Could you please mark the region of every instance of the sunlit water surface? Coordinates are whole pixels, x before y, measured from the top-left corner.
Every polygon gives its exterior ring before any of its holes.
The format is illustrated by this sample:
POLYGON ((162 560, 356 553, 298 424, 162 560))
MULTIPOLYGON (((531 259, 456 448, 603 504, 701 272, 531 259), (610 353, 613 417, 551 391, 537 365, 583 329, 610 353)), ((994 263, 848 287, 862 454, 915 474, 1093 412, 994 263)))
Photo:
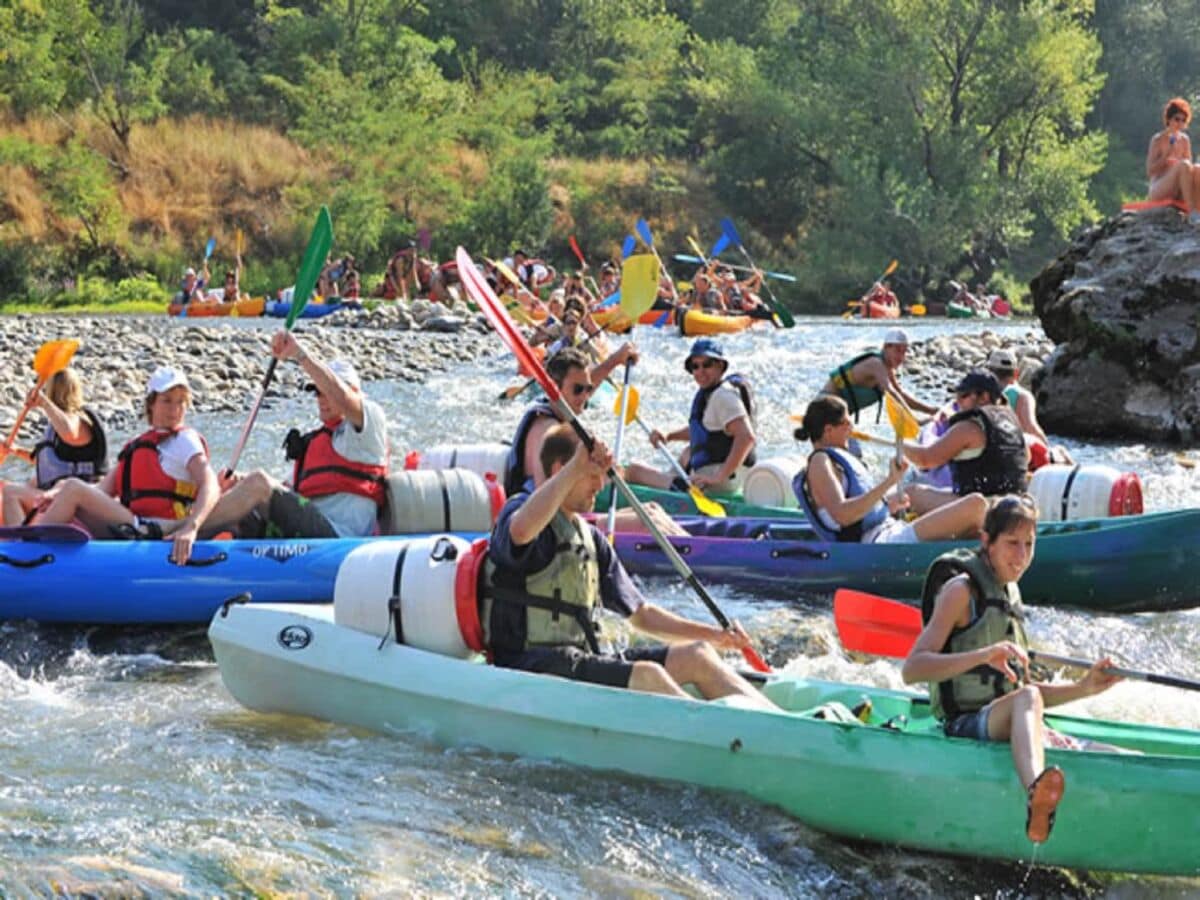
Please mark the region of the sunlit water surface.
MULTIPOLYGON (((311 893, 376 895, 697 896, 1187 896, 1200 892, 1200 882, 1082 874, 952 859, 830 839, 763 805, 721 793, 473 751, 445 750, 416 737, 386 737, 302 719, 258 715, 241 709, 224 690, 202 629, 133 631, 49 629, 18 622, 0 627, 0 894, 102 891, 111 894, 311 893)), ((880 340, 885 326, 803 318, 794 331, 756 331, 723 339, 736 367, 754 380, 760 403, 760 454, 796 453, 787 413, 800 410, 836 362, 880 340)), ((497 403, 497 393, 513 381, 513 360, 498 352, 424 383, 379 383, 368 390, 389 412, 394 454, 439 443, 508 439, 522 405, 497 403)), ((1091 657, 1112 651, 1129 665, 1200 677, 1200 629, 1192 612, 1114 618, 1042 607, 1033 613, 1032 638, 1044 647, 1091 657)), ((854 664, 837 648, 827 596, 763 601, 744 591, 713 585, 712 594, 731 616, 741 619, 785 669, 817 677, 900 686, 893 663, 854 664), (787 642, 797 630, 809 636, 803 643, 787 642)), ((1172 447, 1066 442, 1078 459, 1140 472, 1149 510, 1197 505, 1200 473, 1180 465, 1172 447)), ((643 419, 664 430, 684 424, 692 390, 682 366, 687 343, 670 330, 640 329, 644 358, 635 369, 643 419)), ((1127 682, 1076 707, 1085 714, 1200 728, 1200 696, 1127 682)), ((285 475, 278 444, 287 427, 312 421, 311 400, 297 397, 264 409, 241 468, 263 465, 285 475)), ((194 415, 218 461, 227 458, 240 430, 240 418, 194 415)), ((672 609, 702 618, 704 611, 677 581, 645 582, 645 591, 672 609)), ((913 340, 984 326, 943 321, 907 323, 913 340)), ((588 421, 612 443, 611 396, 598 395, 588 421)), ((631 432, 623 458, 651 456, 643 437, 631 432)), ((1030 324, 990 326, 1020 337, 1030 324)), ((869 458, 882 465, 886 450, 868 449, 869 458)), ((11 463, 0 474, 18 476, 11 463)))

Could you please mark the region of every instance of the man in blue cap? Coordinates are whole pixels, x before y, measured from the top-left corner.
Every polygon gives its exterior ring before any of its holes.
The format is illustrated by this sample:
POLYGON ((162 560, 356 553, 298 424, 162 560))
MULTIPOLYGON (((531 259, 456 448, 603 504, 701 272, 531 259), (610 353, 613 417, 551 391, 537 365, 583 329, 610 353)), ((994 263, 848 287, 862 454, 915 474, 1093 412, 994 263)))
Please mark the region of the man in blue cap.
MULTIPOLYGON (((745 473, 755 464, 754 402, 749 383, 740 374, 728 374, 729 362, 719 342, 706 336, 694 342, 685 361, 685 368, 692 376, 698 389, 693 401, 688 424, 667 434, 654 430, 649 438, 655 447, 666 441, 687 441, 689 446, 679 459, 694 486, 717 493, 732 493, 740 489, 745 473)), ((665 472, 634 463, 626 469, 627 480, 660 488, 682 488, 673 472, 665 472)))

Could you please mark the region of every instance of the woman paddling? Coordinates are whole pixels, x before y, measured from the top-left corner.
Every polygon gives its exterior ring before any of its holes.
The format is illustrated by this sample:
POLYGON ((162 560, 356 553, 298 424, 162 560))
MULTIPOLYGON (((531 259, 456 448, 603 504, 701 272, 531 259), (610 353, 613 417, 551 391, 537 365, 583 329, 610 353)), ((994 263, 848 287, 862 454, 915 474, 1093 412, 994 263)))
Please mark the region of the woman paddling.
POLYGON ((1149 144, 1146 162, 1146 172, 1149 182, 1148 199, 1152 201, 1182 201, 1192 223, 1200 222, 1200 168, 1193 166, 1189 138, 1184 130, 1190 121, 1191 109, 1186 100, 1177 97, 1168 101, 1163 111, 1164 129, 1154 135, 1149 144))
POLYGON ((936 559, 927 574, 922 600, 923 628, 902 668, 905 683, 928 682, 933 714, 943 722, 947 736, 986 741, 1010 741, 1014 765, 1027 797, 1026 833, 1031 842, 1040 843, 1048 839, 1065 786, 1065 777, 1059 766, 1044 767, 1044 747, 1118 752, 1118 748, 1091 742, 1084 743, 1051 730, 1043 721, 1043 708, 1098 694, 1120 680, 1105 671, 1114 665, 1108 657, 1099 661, 1077 682, 1062 685, 1028 681, 1029 654, 1018 582, 1033 560, 1037 515, 1033 499, 1024 495, 1002 497, 987 513, 979 550, 954 550, 936 559))

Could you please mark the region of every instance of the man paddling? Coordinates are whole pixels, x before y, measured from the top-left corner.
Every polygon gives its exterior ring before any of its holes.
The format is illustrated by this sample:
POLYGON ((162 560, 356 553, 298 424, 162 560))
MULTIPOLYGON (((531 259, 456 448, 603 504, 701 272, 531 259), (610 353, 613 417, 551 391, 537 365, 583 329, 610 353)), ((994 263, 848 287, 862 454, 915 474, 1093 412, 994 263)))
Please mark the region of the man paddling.
POLYGON ((688 620, 644 600, 604 538, 581 515, 590 510, 612 464, 611 452, 599 441, 590 454, 569 425, 559 423, 546 434, 539 457, 539 475, 535 489, 512 496, 499 515, 492 534, 483 593, 482 619, 489 647, 496 665, 616 687, 690 698, 680 685, 691 684, 708 700, 736 694, 744 705, 762 709, 776 708, 724 663, 712 648, 739 650, 750 645, 750 638, 736 621, 728 630, 688 620), (671 644, 631 648, 619 654, 602 650, 596 616, 601 606, 627 618, 635 629, 669 640, 671 644))
POLYGON ((860 354, 841 364, 829 373, 829 378, 820 393, 840 396, 847 403, 856 423, 860 412, 880 403, 877 415, 881 413, 884 394, 891 394, 895 400, 911 409, 928 414, 936 413, 937 408, 921 401, 904 390, 897 374, 907 355, 908 341, 906 333, 900 329, 891 329, 886 333, 881 351, 872 351, 860 354))
POLYGON ((280 330, 272 339, 272 351, 277 358, 295 360, 312 381, 304 388, 315 394, 321 427, 303 435, 293 428, 285 442, 288 459, 295 461, 291 486, 285 486, 261 469, 242 477, 230 476, 221 486, 226 490, 205 523, 208 535, 233 527, 241 537, 299 537, 326 538, 370 535, 375 531, 378 514, 385 500, 388 465, 387 423, 383 408, 364 395, 358 374, 347 360, 324 361, 304 348, 290 331, 280 330))
POLYGON ((1120 752, 1117 747, 1082 741, 1051 731, 1043 722, 1043 708, 1104 692, 1120 679, 1104 671, 1114 664, 1107 658, 1099 661, 1077 682, 1064 685, 1028 681, 1028 647, 1018 582, 1033 560, 1037 517, 1036 506, 1028 496, 1007 496, 996 503, 985 517, 980 549, 951 551, 937 558, 928 572, 922 596, 923 629, 902 667, 905 683, 928 682, 933 714, 943 722, 946 735, 982 741, 1010 741, 1014 765, 1027 796, 1026 834, 1037 844, 1048 839, 1065 786, 1065 776, 1058 766, 1044 767, 1044 747, 1120 752))

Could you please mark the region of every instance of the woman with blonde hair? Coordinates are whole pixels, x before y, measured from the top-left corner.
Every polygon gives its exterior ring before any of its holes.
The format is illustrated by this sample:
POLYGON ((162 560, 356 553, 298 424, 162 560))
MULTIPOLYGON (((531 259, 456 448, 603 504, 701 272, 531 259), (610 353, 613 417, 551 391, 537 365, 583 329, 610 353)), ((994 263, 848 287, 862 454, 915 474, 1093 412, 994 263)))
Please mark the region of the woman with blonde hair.
POLYGON ((1182 201, 1189 215, 1189 222, 1200 223, 1200 168, 1193 165, 1189 138, 1184 130, 1190 121, 1192 109, 1186 100, 1176 97, 1168 101, 1163 110, 1164 128, 1152 137, 1147 154, 1146 171, 1149 182, 1148 199, 1152 201, 1182 201))
POLYGON ((107 443, 102 421, 95 412, 84 406, 82 382, 73 369, 66 368, 53 375, 40 390, 35 388, 30 397, 32 405, 45 413, 47 421, 43 435, 32 451, 35 468, 34 484, 41 489, 47 489, 65 478, 74 477, 90 483, 98 482, 107 471, 107 443))

